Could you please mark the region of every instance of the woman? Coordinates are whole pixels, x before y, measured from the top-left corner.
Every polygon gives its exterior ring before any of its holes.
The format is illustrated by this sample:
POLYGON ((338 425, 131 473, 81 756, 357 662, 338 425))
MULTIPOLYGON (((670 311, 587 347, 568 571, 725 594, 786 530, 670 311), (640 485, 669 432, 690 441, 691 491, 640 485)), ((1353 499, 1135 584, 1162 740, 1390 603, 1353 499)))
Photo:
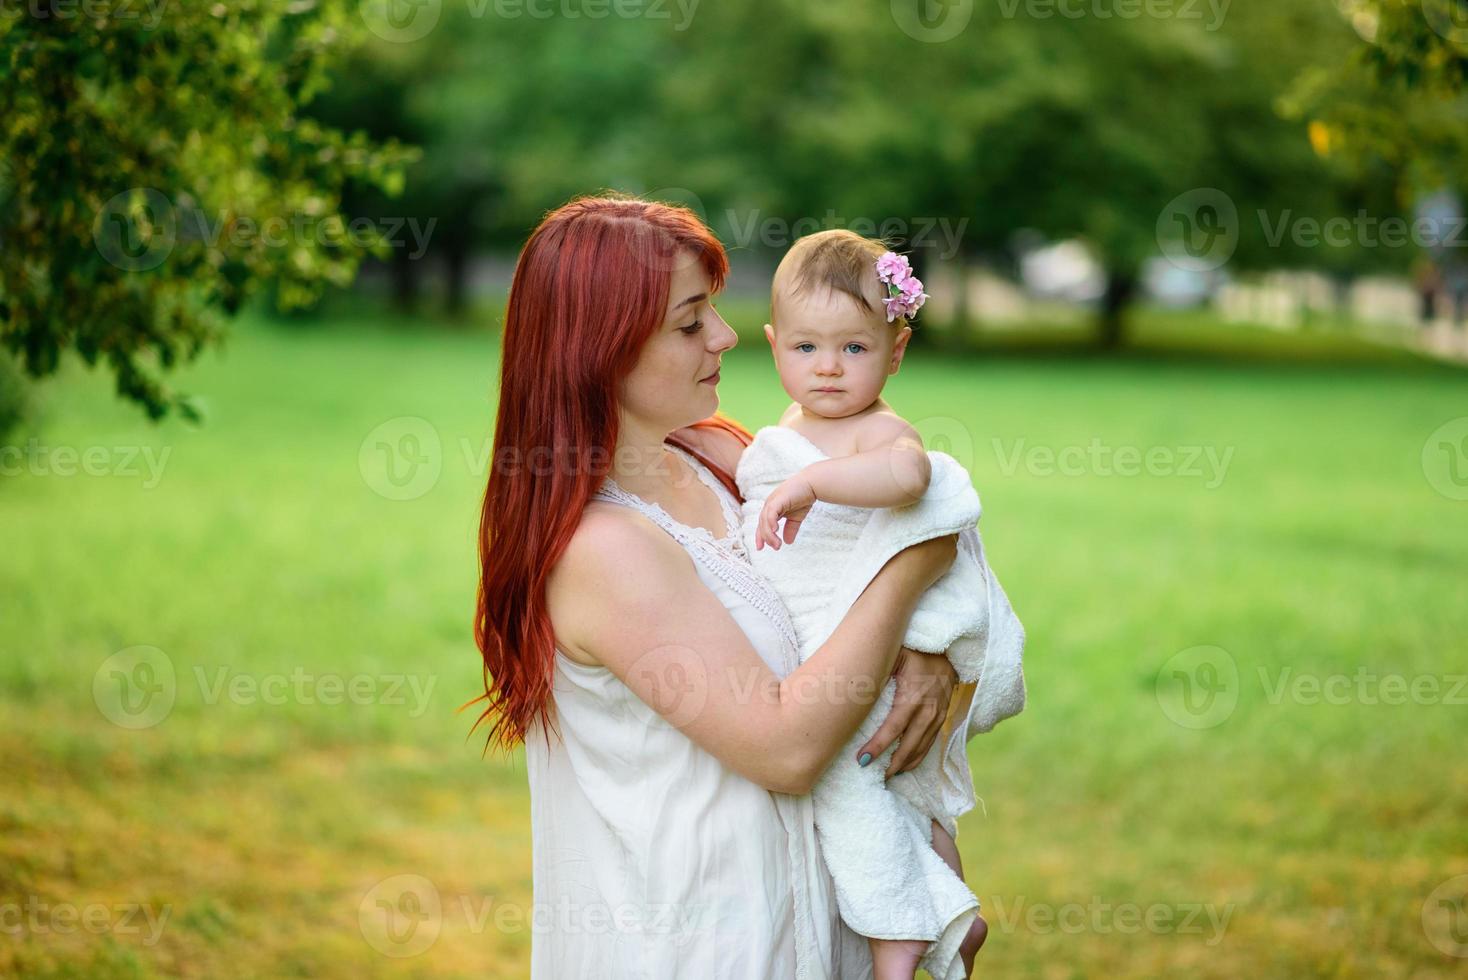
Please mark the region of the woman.
POLYGON ((532 234, 517 264, 505 320, 499 414, 480 536, 482 569, 476 637, 484 658, 491 741, 525 745, 532 800, 534 898, 532 976, 539 978, 863 978, 872 972, 867 943, 842 925, 814 831, 808 792, 901 661, 902 701, 864 750, 876 755, 901 736, 891 773, 914 767, 941 727, 954 679, 946 658, 898 650, 917 596, 948 569, 955 551, 952 537, 914 546, 888 562, 822 649, 799 666, 788 615, 741 550, 732 472, 749 433, 715 415, 720 357, 736 337, 711 304, 727 273, 727 259, 715 237, 687 210, 632 199, 584 197, 552 212, 532 234))

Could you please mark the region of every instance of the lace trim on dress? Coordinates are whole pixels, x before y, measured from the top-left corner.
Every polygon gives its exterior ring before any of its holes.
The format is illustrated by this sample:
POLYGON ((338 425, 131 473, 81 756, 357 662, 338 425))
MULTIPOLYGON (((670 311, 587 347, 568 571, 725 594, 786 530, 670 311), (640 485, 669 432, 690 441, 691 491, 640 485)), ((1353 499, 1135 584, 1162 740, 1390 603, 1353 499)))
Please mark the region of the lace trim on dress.
POLYGON ((798 666, 798 642, 794 626, 784 605, 768 582, 753 569, 740 534, 740 519, 729 492, 695 457, 675 446, 668 446, 685 459, 701 481, 715 493, 725 520, 727 535, 717 539, 707 528, 686 525, 672 517, 661 505, 644 499, 624 489, 609 476, 593 495, 637 510, 663 529, 745 601, 762 614, 775 626, 783 641, 784 670, 787 674, 798 666))

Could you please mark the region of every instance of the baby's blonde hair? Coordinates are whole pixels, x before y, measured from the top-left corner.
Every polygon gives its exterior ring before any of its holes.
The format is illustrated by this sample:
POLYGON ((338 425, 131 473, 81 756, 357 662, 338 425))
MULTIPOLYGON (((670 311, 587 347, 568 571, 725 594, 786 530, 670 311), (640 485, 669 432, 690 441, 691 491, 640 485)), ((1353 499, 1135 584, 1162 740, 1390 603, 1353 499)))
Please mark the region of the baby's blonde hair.
MULTIPOLYGON (((884 312, 882 288, 876 274, 876 262, 890 247, 879 239, 870 239, 845 229, 833 229, 810 234, 799 239, 786 254, 777 268, 772 285, 771 311, 774 324, 779 299, 782 294, 793 296, 814 290, 826 290, 848 296, 862 309, 871 314, 884 312)), ((895 323, 900 327, 907 323, 900 317, 895 323)))

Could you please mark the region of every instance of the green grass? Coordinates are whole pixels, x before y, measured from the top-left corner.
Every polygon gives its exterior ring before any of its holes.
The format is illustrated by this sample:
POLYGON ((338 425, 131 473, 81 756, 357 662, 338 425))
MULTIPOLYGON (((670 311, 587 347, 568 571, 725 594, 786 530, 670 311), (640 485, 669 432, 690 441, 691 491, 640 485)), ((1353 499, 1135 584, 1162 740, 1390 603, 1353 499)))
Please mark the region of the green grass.
MULTIPOLYGON (((109 383, 74 366, 42 393, 37 445, 96 450, 97 475, 67 475, 53 462, 0 477, 0 771, 0 907, 38 908, 0 946, 0 973, 48 977, 524 976, 528 972, 530 871, 527 789, 521 759, 480 758, 480 738, 466 739, 481 675, 470 634, 477 507, 494 406, 497 343, 491 334, 338 319, 317 325, 247 321, 183 383, 207 402, 207 426, 149 425, 111 397, 109 383), (110 722, 93 691, 104 660, 137 645, 157 648, 174 670, 174 706, 154 726, 133 730, 110 722), (417 956, 383 956, 371 927, 381 880, 424 875, 443 901, 437 940, 417 956), (376 468, 379 441, 438 461, 440 476, 405 501, 376 468), (105 907, 107 929, 69 928, 58 908, 105 907), (328 704, 322 677, 361 684, 359 703, 328 704), (137 906, 167 918, 153 942, 137 906), (153 486, 140 448, 165 461, 153 486), (253 687, 283 684, 268 704, 253 687)), ((983 495, 989 556, 1028 628, 1029 710, 970 744, 975 780, 986 806, 960 821, 965 868, 992 924, 985 969, 1001 976, 1450 976, 1465 966, 1430 943, 1421 914, 1433 888, 1468 869, 1468 769, 1460 762, 1468 703, 1377 704, 1353 692, 1339 704, 1270 696, 1282 677, 1435 677, 1468 674, 1468 505, 1436 491, 1421 462, 1430 433, 1468 411, 1468 375, 1329 334, 1290 337, 1153 315, 1138 328, 1146 350, 1123 357, 1067 356, 1014 344, 973 356, 917 350, 888 388, 889 401, 969 466, 983 495), (1228 466, 1211 477, 1167 470, 1125 476, 1083 457, 1073 473, 1050 472, 1042 452, 1092 447, 1211 451, 1228 466), (1166 686, 1175 653, 1216 646, 1233 712, 1200 729, 1166 686), (1135 929, 1124 908, 1176 919, 1135 929)), ((755 332, 725 359, 723 408, 752 427, 773 422, 784 399, 755 332)), ((117 717, 113 673, 102 671, 100 702, 117 717)))

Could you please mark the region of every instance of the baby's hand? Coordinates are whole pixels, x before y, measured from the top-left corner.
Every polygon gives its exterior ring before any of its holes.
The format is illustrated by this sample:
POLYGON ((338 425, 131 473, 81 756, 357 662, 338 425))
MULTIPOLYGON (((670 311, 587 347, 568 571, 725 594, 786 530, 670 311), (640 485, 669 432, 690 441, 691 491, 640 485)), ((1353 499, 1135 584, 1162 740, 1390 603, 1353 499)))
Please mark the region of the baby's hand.
POLYGON ((802 522, 808 514, 817 497, 809 481, 800 472, 778 485, 767 498, 760 515, 756 537, 756 550, 760 550, 767 544, 776 550, 781 548, 781 536, 777 531, 780 519, 784 517, 783 540, 786 544, 793 543, 802 522))

